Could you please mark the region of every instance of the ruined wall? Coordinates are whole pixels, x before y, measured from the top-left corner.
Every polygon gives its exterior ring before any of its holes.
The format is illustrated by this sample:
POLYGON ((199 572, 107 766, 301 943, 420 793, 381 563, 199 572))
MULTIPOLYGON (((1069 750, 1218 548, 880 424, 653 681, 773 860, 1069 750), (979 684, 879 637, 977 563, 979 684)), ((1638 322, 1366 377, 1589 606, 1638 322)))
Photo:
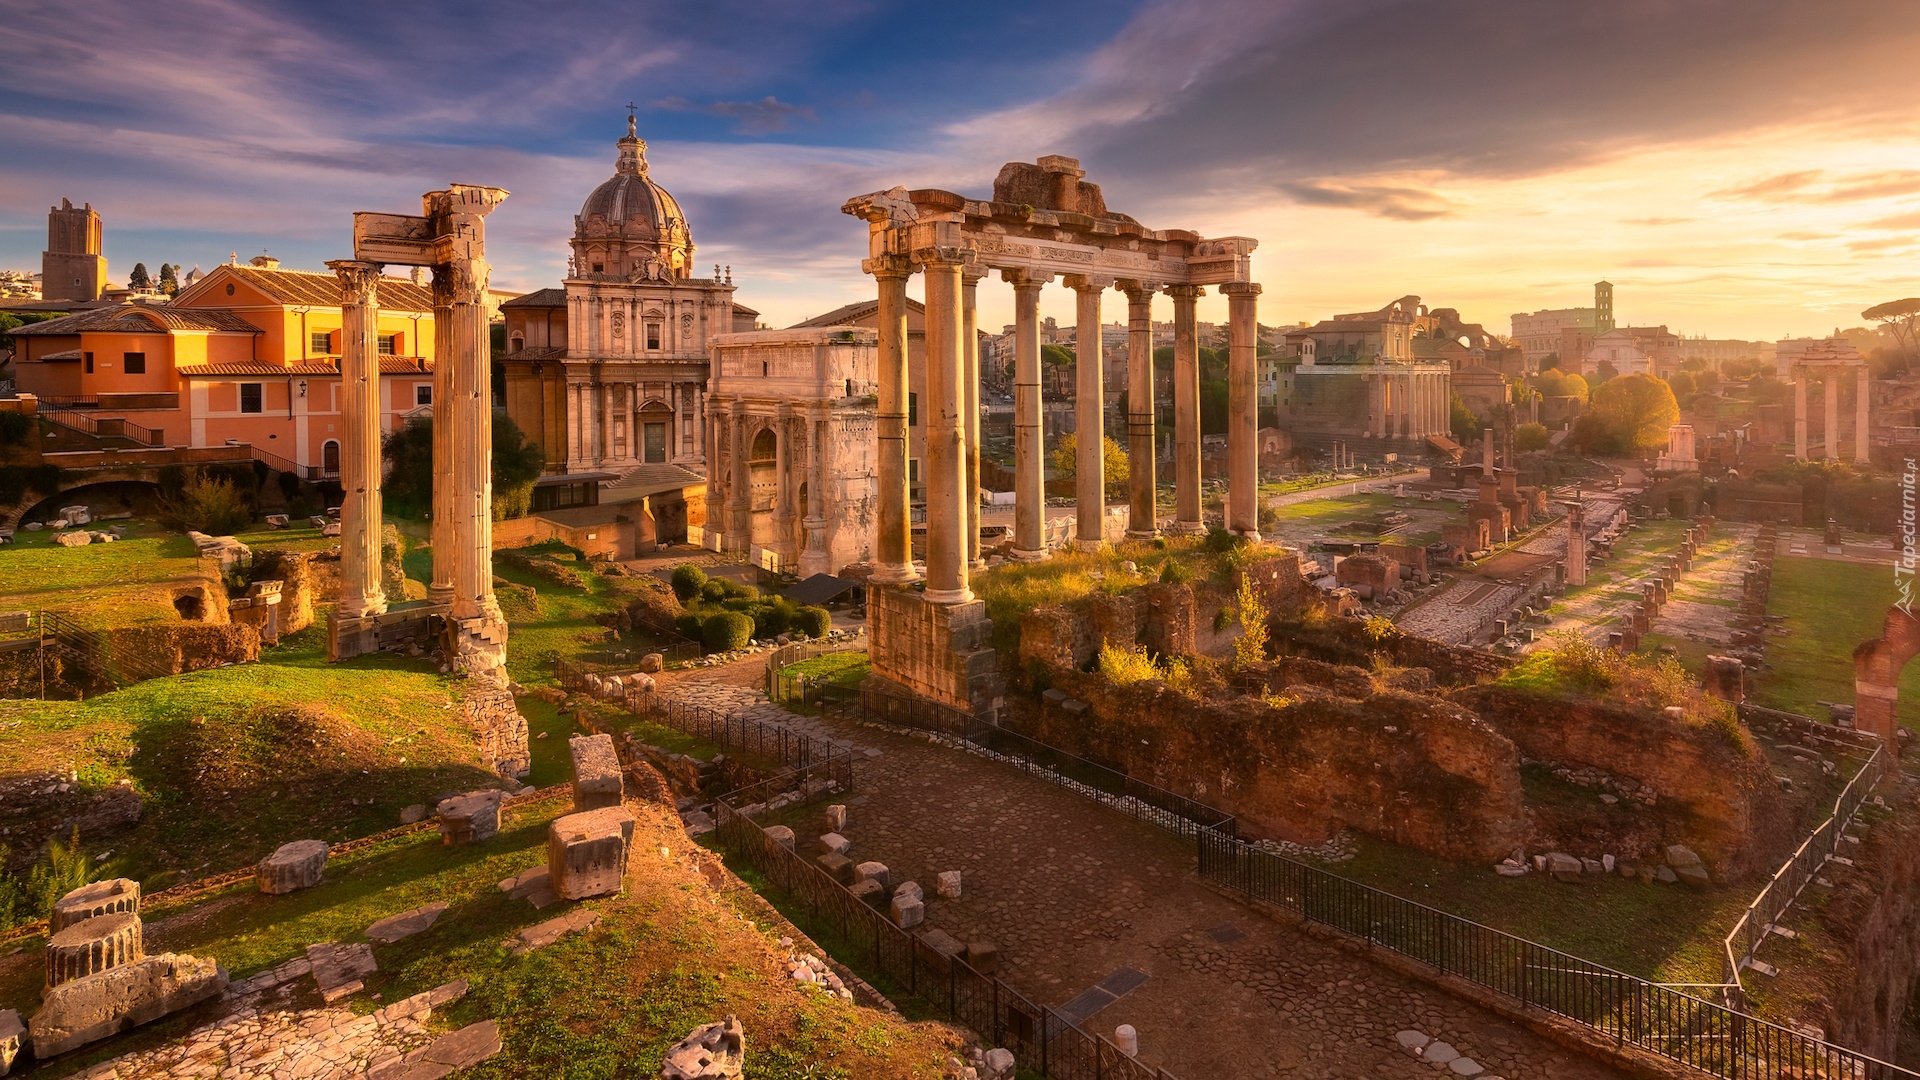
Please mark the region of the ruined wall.
POLYGON ((1243 834, 1313 844, 1328 841, 1346 827, 1450 858, 1492 861, 1506 855, 1525 839, 1524 813, 1516 747, 1492 727, 1445 700, 1397 692, 1374 693, 1360 701, 1315 694, 1278 709, 1252 696, 1201 702, 1152 681, 1116 688, 1100 675, 1061 670, 1053 674, 1056 686, 1091 707, 1076 714, 1056 706, 1023 705, 1010 724, 1032 736, 1125 771, 1132 776, 1236 814, 1243 834))
POLYGON ((466 682, 460 693, 460 706, 465 723, 475 732, 483 763, 503 777, 524 778, 530 771, 530 754, 527 723, 519 712, 513 694, 505 687, 485 680, 475 679, 466 682))
POLYGON ((1703 857, 1716 881, 1738 880, 1756 873, 1771 873, 1779 859, 1800 839, 1769 769, 1757 749, 1743 757, 1718 730, 1676 719, 1651 709, 1553 697, 1500 687, 1478 686, 1454 691, 1451 699, 1487 720, 1532 760, 1591 767, 1635 779, 1655 790, 1662 841, 1689 845, 1703 857))
POLYGON ((917 590, 878 586, 868 590, 869 654, 875 674, 915 694, 987 716, 1002 705, 1004 688, 994 651, 988 643, 992 628, 982 601, 943 605, 925 602, 917 590))
POLYGON ((1902 807, 1898 816, 1872 824, 1854 857, 1859 872, 1841 875, 1821 912, 1820 922, 1845 953, 1844 962, 1831 965, 1832 979, 1824 1025, 1831 1040, 1893 1062, 1909 995, 1920 976, 1920 824, 1915 823, 1913 783, 1904 783, 1899 795, 1888 792, 1887 799, 1902 807))
POLYGON ((1391 663, 1403 667, 1429 669, 1437 683, 1444 686, 1470 685, 1494 679, 1512 667, 1513 660, 1493 653, 1402 633, 1375 640, 1368 635, 1365 618, 1337 617, 1318 625, 1279 623, 1272 638, 1276 655, 1306 657, 1330 663, 1371 666, 1376 654, 1391 663))

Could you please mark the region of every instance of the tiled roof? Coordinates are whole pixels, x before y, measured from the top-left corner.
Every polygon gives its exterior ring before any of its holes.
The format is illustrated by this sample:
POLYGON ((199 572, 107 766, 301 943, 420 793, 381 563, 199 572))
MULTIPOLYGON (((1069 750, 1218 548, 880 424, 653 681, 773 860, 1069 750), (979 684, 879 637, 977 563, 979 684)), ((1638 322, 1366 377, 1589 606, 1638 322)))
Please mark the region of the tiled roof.
POLYGON ((655 493, 703 484, 706 478, 702 474, 677 464, 654 463, 640 465, 632 469, 617 481, 603 485, 601 503, 629 502, 655 493))
MULTIPOLYGON (((285 269, 271 269, 230 263, 221 265, 187 290, 195 295, 207 288, 205 283, 225 272, 257 289, 276 302, 338 308, 341 303, 341 283, 335 274, 285 269)), ((377 293, 381 310, 432 312, 433 306, 431 290, 404 278, 383 275, 377 293)))
POLYGON ((151 333, 158 329, 260 333, 259 328, 230 312, 216 309, 198 309, 149 304, 126 304, 121 306, 92 309, 55 319, 19 327, 10 332, 14 335, 70 335, 85 332, 128 332, 151 333))
POLYGON ((44 354, 37 359, 41 361, 78 361, 84 356, 81 349, 72 349, 44 354))
MULTIPOLYGON (((245 376, 280 377, 295 376, 320 377, 338 377, 339 370, 332 361, 311 359, 289 364, 281 364, 268 361, 256 361, 213 363, 179 366, 176 371, 183 377, 222 377, 245 376)), ((382 375, 430 374, 433 367, 431 359, 394 356, 380 356, 380 367, 382 375)))
MULTIPOLYGON (((852 303, 793 325, 790 329, 827 327, 852 324, 860 318, 877 315, 878 299, 852 303)), ((906 304, 908 313, 924 314, 925 308, 922 303, 908 298, 906 304)))
POLYGON ((565 306, 566 296, 564 289, 558 288, 543 288, 500 303, 501 309, 514 308, 548 308, 565 306))

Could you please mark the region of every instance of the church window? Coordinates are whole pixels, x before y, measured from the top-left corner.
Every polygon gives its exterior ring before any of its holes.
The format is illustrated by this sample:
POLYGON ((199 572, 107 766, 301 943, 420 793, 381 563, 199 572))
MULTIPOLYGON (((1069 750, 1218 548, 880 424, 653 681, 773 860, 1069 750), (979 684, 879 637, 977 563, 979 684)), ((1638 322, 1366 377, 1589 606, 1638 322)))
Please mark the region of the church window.
POLYGON ((661 349, 662 333, 662 326, 660 322, 654 321, 648 321, 645 329, 646 337, 646 349, 651 350, 657 350, 661 349))
POLYGON ((918 417, 917 394, 910 392, 908 396, 908 422, 909 426, 917 426, 919 422, 918 417))
POLYGON ((340 442, 332 440, 328 440, 323 444, 321 468, 323 475, 338 475, 340 468, 340 442))
POLYGON ((144 352, 125 352, 124 357, 124 373, 129 374, 144 374, 146 370, 145 357, 144 352))
POLYGON ((261 413, 263 409, 263 398, 262 391, 263 383, 241 383, 239 387, 239 395, 240 413, 261 413))
POLYGON ((596 262, 592 264, 592 272, 598 274, 604 272, 604 264, 596 262))

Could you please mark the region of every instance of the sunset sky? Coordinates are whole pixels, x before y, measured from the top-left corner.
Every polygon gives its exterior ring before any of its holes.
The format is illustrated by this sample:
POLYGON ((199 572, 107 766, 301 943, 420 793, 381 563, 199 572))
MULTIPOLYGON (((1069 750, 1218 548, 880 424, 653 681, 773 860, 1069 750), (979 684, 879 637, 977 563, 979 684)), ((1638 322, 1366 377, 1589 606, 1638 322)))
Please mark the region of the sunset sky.
MULTIPOLYGON (((1615 282, 1619 320, 1717 337, 1780 338, 1857 324, 1864 307, 1920 290, 1920 25, 1883 0, 1627 0, 1594 6, 1524 0, 1259 0, 1209 3, 875 4, 464 3, 444 16, 431 5, 176 0, 168 5, 0 0, 7 43, 0 93, 0 268, 38 269, 47 207, 66 197, 101 210, 113 278, 122 283, 135 261, 208 265, 266 250, 298 268, 349 255, 351 210, 415 211, 420 192, 455 181, 503 185, 514 194, 488 221, 495 285, 516 290, 559 284, 574 211, 611 168, 628 101, 636 103, 654 175, 687 209, 701 267, 730 263, 743 301, 780 326, 872 293, 858 269, 865 227, 838 212, 845 197, 898 184, 986 196, 1000 163, 1056 153, 1079 157, 1111 206, 1152 226, 1257 237, 1262 322, 1316 319, 1416 293, 1504 334, 1511 312, 1590 303, 1592 281, 1615 282)), ((983 287, 983 326, 1010 319, 1010 289, 983 287)), ((1070 321, 1070 293, 1050 289, 1043 311, 1070 321)))

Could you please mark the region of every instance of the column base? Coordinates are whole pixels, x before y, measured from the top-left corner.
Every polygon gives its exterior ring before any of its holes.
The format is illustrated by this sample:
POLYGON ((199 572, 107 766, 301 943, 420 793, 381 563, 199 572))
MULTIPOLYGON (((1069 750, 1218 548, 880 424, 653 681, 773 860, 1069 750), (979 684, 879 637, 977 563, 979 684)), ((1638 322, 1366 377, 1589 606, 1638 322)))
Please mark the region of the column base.
POLYGON ((1263 541, 1260 532, 1256 529, 1249 530, 1236 530, 1235 534, 1251 542, 1257 543, 1263 541))
POLYGON ((1151 540, 1156 538, 1160 535, 1158 529, 1141 531, 1130 529, 1125 532, 1126 539, 1133 540, 1151 540))
POLYGON ((452 605, 455 590, 452 585, 430 585, 428 591, 428 602, 438 605, 452 605))
POLYGON ((936 590, 930 588, 924 591, 923 596, 928 603, 947 605, 967 603, 974 599, 974 595, 970 588, 964 588, 949 590, 936 590))
POLYGON ((1195 535, 1204 535, 1207 531, 1206 525, 1199 521, 1177 521, 1168 532, 1176 535, 1190 536, 1195 535))
POLYGON ((378 590, 371 594, 360 596, 354 596, 343 593, 336 607, 336 611, 341 619, 355 619, 368 618, 384 614, 389 610, 388 600, 383 590, 378 590))
POLYGON ((1086 540, 1077 538, 1072 542, 1075 550, 1083 552, 1099 552, 1105 545, 1105 540, 1086 540))
POLYGON ((920 577, 910 564, 889 565, 885 564, 875 564, 869 576, 869 581, 876 584, 891 585, 905 585, 918 582, 920 577))
POLYGON ((1035 562, 1043 560, 1048 556, 1048 552, 1043 549, 1034 550, 1015 548, 1010 551, 1010 558, 1016 561, 1025 562, 1035 562))

